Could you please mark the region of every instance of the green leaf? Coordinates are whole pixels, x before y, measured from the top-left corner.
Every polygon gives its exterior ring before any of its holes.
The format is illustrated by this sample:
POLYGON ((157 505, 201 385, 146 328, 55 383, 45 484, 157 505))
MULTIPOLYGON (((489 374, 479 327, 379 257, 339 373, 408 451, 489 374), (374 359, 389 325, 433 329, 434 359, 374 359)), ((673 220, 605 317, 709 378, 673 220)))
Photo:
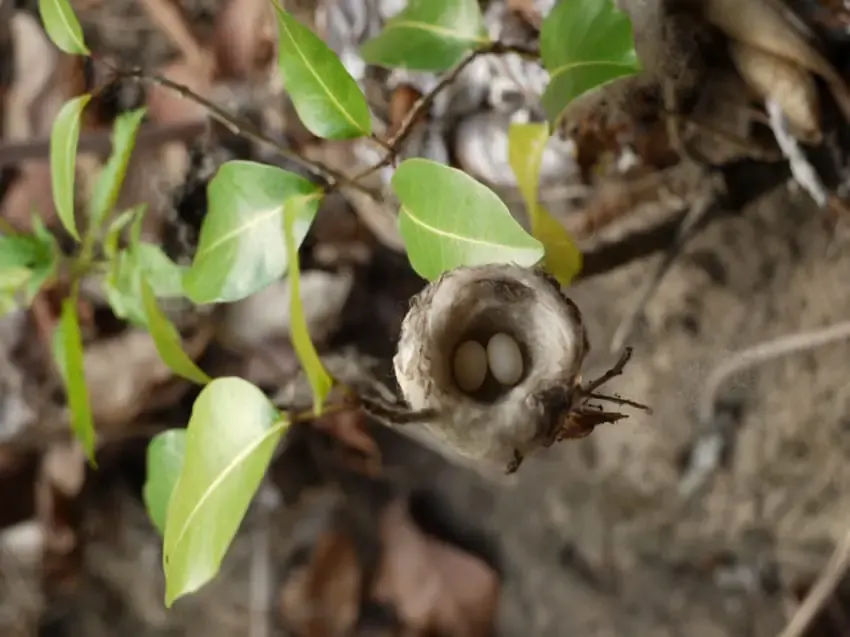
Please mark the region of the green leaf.
POLYGON ((321 413, 323 405, 332 387, 333 381, 321 362, 311 339, 300 298, 300 275, 294 223, 305 214, 303 208, 311 203, 309 199, 321 196, 319 194, 290 198, 284 205, 283 219, 284 234, 289 266, 290 308, 290 329, 292 342, 298 358, 311 386, 314 398, 314 412, 317 416, 321 413))
POLYGON ((75 215, 75 178, 76 156, 81 124, 80 120, 83 110, 92 97, 88 93, 67 101, 60 110, 54 121, 50 138, 50 168, 53 199, 60 221, 71 236, 79 241, 80 237, 76 226, 75 215))
MULTIPOLYGON (((23 287, 25 304, 31 303, 35 295, 48 279, 55 274, 58 263, 59 250, 52 235, 43 232, 36 226, 34 234, 0 235, 0 285, 7 300, 13 299, 23 287), (22 277, 21 271, 26 272, 26 277, 22 277)), ((19 305, 14 301, 14 306, 19 305)))
MULTIPOLYGON (((201 229, 198 249, 191 266, 183 277, 184 293, 196 304, 237 301, 252 295, 283 276, 287 267, 286 251, 281 232, 283 203, 290 197, 317 193, 319 188, 302 177, 275 167, 246 161, 231 161, 222 165, 208 187, 209 207, 201 229)), ((300 246, 316 214, 319 199, 313 199, 310 205, 304 207, 296 224, 296 244, 300 246)))
POLYGON ((363 59, 370 64, 392 68, 404 68, 421 71, 442 72, 457 64, 471 49, 490 43, 477 0, 409 0, 405 9, 388 20, 379 34, 362 45, 360 52, 363 59))
POLYGON ((38 5, 40 15, 49 38, 58 48, 66 53, 74 55, 91 55, 84 41, 81 27, 68 0, 39 0, 38 5))
POLYGON ((143 489, 143 497, 148 514, 152 522, 161 535, 164 535, 168 508, 173 492, 184 463, 186 444, 186 429, 171 429, 158 434, 148 443, 146 458, 146 479, 143 489))
POLYGON ((255 493, 260 485, 286 424, 279 417, 271 402, 257 387, 238 377, 217 378, 203 389, 194 403, 186 437, 185 460, 168 507, 163 548, 163 560, 166 582, 165 604, 168 608, 179 597, 197 590, 214 577, 255 493))
POLYGON ((121 234, 125 227, 138 216, 142 215, 146 207, 146 204, 140 204, 130 209, 123 211, 111 221, 108 227, 103 240, 103 249, 105 254, 109 260, 115 259, 118 252, 118 247, 121 234))
POLYGON ((121 250, 112 261, 110 269, 103 283, 104 289, 109 305, 116 317, 126 320, 139 327, 146 327, 147 321, 142 303, 141 294, 140 275, 137 263, 129 250, 121 250))
POLYGON ((103 283, 108 302, 115 316, 129 321, 137 326, 149 327, 143 301, 141 281, 145 278, 155 298, 179 298, 183 296, 182 278, 186 268, 175 264, 157 245, 146 242, 128 246, 129 248, 118 252, 112 257, 109 271, 103 283))
POLYGON ((43 239, 34 234, 21 234, 17 235, 0 235, 0 270, 16 267, 32 268, 42 263, 52 261, 55 255, 53 242, 45 243, 43 239))
POLYGON ((425 279, 433 280, 443 273, 456 267, 500 263, 514 263, 524 266, 533 266, 544 256, 543 246, 523 229, 496 194, 463 172, 429 160, 414 158, 403 161, 392 176, 392 187, 401 203, 399 229, 413 269, 425 279))
POLYGON ((97 181, 89 205, 89 214, 92 226, 97 229, 111 211, 117 199, 120 189, 125 177, 128 163, 135 144, 136 135, 146 111, 143 107, 134 111, 122 114, 117 117, 113 128, 112 139, 112 152, 97 181))
POLYGON ((333 51, 318 37, 275 3, 278 20, 279 44, 278 62, 286 90, 301 121, 309 131, 318 137, 329 139, 348 139, 366 136, 371 134, 371 119, 369 109, 363 93, 333 51))
POLYGON ((549 126, 545 123, 512 123, 509 129, 508 153, 510 165, 516 177, 529 217, 532 235, 542 242, 545 250, 544 264, 546 268, 563 286, 567 286, 582 269, 582 254, 565 228, 539 203, 538 192, 540 165, 549 135, 549 126))
POLYGON ((177 264, 168 257, 159 246, 151 243, 144 242, 137 245, 135 249, 135 256, 139 269, 150 285, 156 298, 179 298, 183 296, 183 277, 188 268, 177 264))
POLYGON ((147 281, 142 276, 141 281, 141 294, 147 327, 154 341, 157 351, 162 359, 170 369, 180 376, 198 384, 208 384, 212 379, 202 371, 191 359, 182 348, 182 340, 179 332, 160 309, 157 304, 155 295, 147 281))
POLYGON ((542 23, 540 41, 541 56, 545 67, 550 75, 550 82, 542 98, 542 103, 550 122, 554 125, 568 104, 581 95, 599 86, 617 79, 634 74, 641 68, 635 51, 631 25, 628 16, 615 7, 612 0, 570 0, 558 3, 542 23))
POLYGON ((53 336, 53 355, 66 389, 68 403, 71 413, 72 430, 82 446, 91 464, 95 467, 95 432, 92 413, 85 378, 84 358, 82 336, 76 310, 77 296, 76 292, 62 302, 60 319, 53 336))

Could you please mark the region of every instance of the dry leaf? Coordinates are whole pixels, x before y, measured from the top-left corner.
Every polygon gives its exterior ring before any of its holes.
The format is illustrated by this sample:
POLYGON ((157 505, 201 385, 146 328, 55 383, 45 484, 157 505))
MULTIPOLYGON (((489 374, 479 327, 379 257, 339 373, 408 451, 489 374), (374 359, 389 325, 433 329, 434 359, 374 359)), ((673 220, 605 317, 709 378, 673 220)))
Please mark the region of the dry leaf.
POLYGON ((256 71, 266 66, 273 58, 275 46, 274 41, 276 33, 274 29, 269 27, 275 23, 271 10, 271 4, 266 0, 229 0, 218 13, 215 24, 215 32, 213 46, 220 76, 226 78, 247 79, 256 71))

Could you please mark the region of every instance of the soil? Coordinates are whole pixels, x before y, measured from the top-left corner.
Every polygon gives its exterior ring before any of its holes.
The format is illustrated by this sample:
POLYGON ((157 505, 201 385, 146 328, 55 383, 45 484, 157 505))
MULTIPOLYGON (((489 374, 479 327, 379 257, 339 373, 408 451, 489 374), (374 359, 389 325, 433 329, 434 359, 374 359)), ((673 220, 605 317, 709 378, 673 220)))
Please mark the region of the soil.
MULTIPOLYGON (((791 589, 811 580, 845 532, 850 515, 844 494, 850 486, 850 383, 846 382, 850 342, 841 342, 768 362, 732 379, 722 394, 724 413, 734 424, 734 444, 723 465, 689 503, 677 507, 677 494, 688 450, 698 435, 696 408, 708 376, 718 363, 756 343, 793 332, 827 326, 850 317, 850 296, 846 292, 850 242, 840 228, 834 231, 804 195, 783 188, 736 216, 717 222, 694 241, 672 269, 648 307, 647 318, 630 342, 635 351, 626 373, 611 389, 652 406, 653 415, 638 413, 614 425, 605 425, 585 440, 562 444, 526 460, 511 486, 493 487, 433 457, 432 480, 499 534, 507 558, 508 585, 500 618, 501 634, 543 637, 775 635, 787 620, 791 589)), ((85 574, 72 608, 49 608, 55 630, 45 623, 41 634, 95 637, 100 635, 240 637, 249 634, 252 560, 264 533, 269 533, 273 553, 282 552, 293 514, 280 506, 271 515, 252 511, 213 583, 164 612, 158 537, 148 523, 135 484, 118 482, 94 500, 98 508, 90 515, 85 574)), ((577 284, 570 293, 583 312, 593 349, 586 376, 596 376, 617 358, 606 351, 614 330, 655 261, 648 259, 577 284)), ((103 39, 118 51, 162 60, 167 48, 130 2, 110 0, 82 15, 110 36, 103 39)), ((185 1, 200 21, 214 3, 185 1)))

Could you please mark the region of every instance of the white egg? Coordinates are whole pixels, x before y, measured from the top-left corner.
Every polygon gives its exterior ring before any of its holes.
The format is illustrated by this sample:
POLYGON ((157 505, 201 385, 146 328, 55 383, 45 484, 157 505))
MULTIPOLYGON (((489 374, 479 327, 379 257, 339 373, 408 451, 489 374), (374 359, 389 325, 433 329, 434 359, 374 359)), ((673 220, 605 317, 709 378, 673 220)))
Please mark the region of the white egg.
POLYGON ((469 340, 462 343, 455 352, 453 363, 453 370, 456 383, 461 390, 467 393, 473 392, 480 388, 484 381, 487 373, 487 353, 483 345, 476 341, 469 340))
POLYGON ((487 358, 490 370, 493 376, 500 384, 508 386, 516 384, 522 376, 524 365, 521 351, 516 340, 506 333, 497 333, 491 337, 486 348, 487 358))

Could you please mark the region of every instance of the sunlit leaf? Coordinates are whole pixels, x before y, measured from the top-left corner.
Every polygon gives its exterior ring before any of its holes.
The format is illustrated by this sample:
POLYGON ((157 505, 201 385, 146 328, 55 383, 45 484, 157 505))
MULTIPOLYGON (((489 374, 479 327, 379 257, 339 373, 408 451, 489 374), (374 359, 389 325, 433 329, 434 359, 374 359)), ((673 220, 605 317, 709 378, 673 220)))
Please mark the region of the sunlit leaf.
POLYGON ((144 277, 141 277, 141 294, 147 327, 154 341, 157 350, 161 358, 171 370, 182 377, 199 384, 208 384, 212 379, 198 367, 185 352, 182 347, 182 340, 176 328, 159 308, 154 293, 144 277))
POLYGON ((429 160, 415 158, 403 161, 392 176, 392 188, 400 201, 399 228, 412 267, 423 278, 433 280, 446 271, 459 267, 495 263, 514 263, 524 266, 533 266, 544 256, 543 246, 523 229, 496 194, 463 172, 429 160))
POLYGON ((334 52, 316 35, 276 4, 279 37, 278 62, 286 90, 301 121, 309 131, 318 137, 329 139, 350 139, 371 134, 371 117, 364 95, 334 52))
POLYGON ((289 198, 285 204, 283 215, 284 234, 289 264, 288 276, 290 292, 290 329, 292 342, 298 358, 312 389, 314 400, 314 412, 319 415, 332 386, 332 380, 319 358, 309 333, 308 327, 304 314, 300 296, 300 276, 295 231, 295 222, 304 215, 302 208, 310 203, 309 199, 318 195, 289 198))
POLYGON ((166 585, 165 604, 169 607, 179 597, 197 590, 215 576, 226 552, 241 523, 253 497, 260 485, 285 426, 268 398, 255 386, 239 378, 216 378, 202 390, 194 404, 186 436, 185 460, 170 501, 166 518, 163 557, 166 585))
POLYGON ((143 497, 149 517, 160 534, 164 536, 168 506, 184 462, 186 443, 186 429, 170 429, 156 435, 148 444, 146 460, 146 479, 143 489, 143 497))
POLYGON ((89 55, 90 52, 84 41, 81 26, 68 0, 39 0, 38 4, 39 12, 47 34, 50 39, 58 48, 66 53, 74 55, 89 55))
POLYGON ((363 44, 360 50, 361 55, 367 63, 385 67, 437 72, 445 71, 460 61, 467 52, 489 42, 479 6, 478 0, 409 0, 405 9, 388 20, 379 34, 363 44))
POLYGON ((544 123, 535 123, 521 124, 515 123, 510 125, 508 148, 509 162, 517 180, 529 217, 532 235, 542 242, 545 250, 544 264, 547 270, 554 275, 560 284, 566 287, 580 271, 582 264, 582 254, 564 227, 538 202, 538 189, 541 160, 549 137, 549 126, 544 123))
POLYGON ((71 415, 72 430, 82 446, 91 464, 94 465, 95 443, 95 432, 88 390, 85 380, 84 357, 82 337, 77 314, 77 295, 73 294, 62 302, 60 319, 53 337, 53 354, 60 374, 64 382, 71 415))
MULTIPOLYGON (((60 221, 71 236, 79 240, 75 217, 75 179, 76 157, 80 131, 82 111, 91 99, 91 95, 86 94, 67 101, 60 110, 54 121, 50 138, 50 168, 53 199, 60 221)), ((51 0, 41 0, 46 3, 51 0)))
MULTIPOLYGON (((208 186, 208 210, 201 229, 198 249, 191 266, 183 277, 184 293, 196 304, 237 301, 252 295, 282 277, 287 267, 287 255, 281 231, 283 203, 290 197, 318 193, 316 185, 295 174, 272 166, 245 161, 231 161, 222 165, 208 186)), ((296 244, 300 246, 316 214, 319 199, 313 199, 296 222, 296 244)))
POLYGON ((542 102, 550 123, 555 123, 567 105, 581 95, 601 85, 623 77, 635 74, 640 68, 635 50, 631 25, 628 16, 614 6, 613 0, 571 0, 558 3, 544 20, 541 27, 540 46, 543 63, 550 76, 550 82, 542 98, 542 102))
POLYGON ((113 127, 112 140, 112 152, 106 164, 98 177, 89 205, 89 216, 93 227, 99 228, 103 221, 111 211, 116 201, 126 174, 127 167, 135 142, 136 135, 146 112, 144 108, 121 114, 116 119, 113 127))

